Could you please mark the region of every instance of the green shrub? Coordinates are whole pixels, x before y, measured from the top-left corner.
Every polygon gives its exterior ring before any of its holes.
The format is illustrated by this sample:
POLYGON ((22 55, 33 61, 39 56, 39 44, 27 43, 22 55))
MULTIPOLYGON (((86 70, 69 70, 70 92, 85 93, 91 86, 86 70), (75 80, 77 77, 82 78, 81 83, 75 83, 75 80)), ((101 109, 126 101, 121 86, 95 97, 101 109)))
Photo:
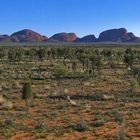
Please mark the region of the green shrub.
POLYGON ((134 79, 130 81, 131 91, 132 89, 132 94, 136 92, 136 88, 138 85, 137 81, 134 79))
POLYGON ((32 98, 32 88, 30 83, 26 83, 25 85, 24 83, 22 95, 22 99, 26 99, 25 100, 32 98))
POLYGON ((117 122, 121 124, 122 122, 123 124, 124 119, 122 115, 123 114, 120 114, 119 110, 115 109, 114 110, 110 110, 106 113, 108 113, 108 115, 110 115, 114 118, 115 122, 117 122))
POLYGON ((53 72, 55 77, 63 77, 67 75, 68 73, 68 68, 66 66, 62 65, 56 65, 54 68, 54 72, 53 72))
POLYGON ((36 126, 35 124, 35 129, 40 130, 46 129, 45 128, 45 126, 43 121, 42 120, 38 120, 36 126))
POLYGON ((4 138, 7 139, 8 139, 14 135, 14 132, 12 130, 6 129, 2 129, 1 132, 2 136, 6 137, 4 138))
POLYGON ((123 131, 119 131, 116 136, 115 140, 125 140, 126 139, 125 134, 123 131))
POLYGON ((102 120, 97 120, 99 121, 95 121, 93 124, 94 127, 100 127, 104 125, 104 121, 102 120))
POLYGON ((117 110, 113 112, 115 113, 113 114, 115 121, 120 123, 120 125, 123 121, 123 117, 117 110))
POLYGON ((80 123, 71 125, 71 128, 74 130, 81 132, 87 131, 88 129, 88 127, 85 121, 81 121, 80 123))
POLYGON ((26 111, 27 116, 28 114, 30 104, 29 101, 30 103, 33 96, 32 93, 32 88, 30 83, 26 83, 25 85, 24 83, 22 95, 22 99, 26 100, 25 101, 26 111))
POLYGON ((14 121, 11 119, 6 119, 3 124, 3 128, 8 128, 6 129, 11 128, 14 126, 14 121))

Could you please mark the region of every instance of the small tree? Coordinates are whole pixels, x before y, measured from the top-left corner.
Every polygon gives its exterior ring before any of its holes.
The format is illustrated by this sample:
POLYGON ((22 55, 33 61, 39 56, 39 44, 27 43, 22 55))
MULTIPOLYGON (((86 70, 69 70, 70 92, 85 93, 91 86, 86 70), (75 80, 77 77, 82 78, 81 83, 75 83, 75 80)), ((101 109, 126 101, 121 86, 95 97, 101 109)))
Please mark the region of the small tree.
POLYGON ((134 54, 132 50, 132 48, 131 50, 130 48, 126 50, 124 54, 124 62, 126 65, 126 66, 131 68, 133 64, 134 60, 134 54))
POLYGON ((45 49, 43 48, 39 48, 39 50, 37 52, 38 57, 40 61, 43 61, 46 56, 47 53, 45 49))
POLYGON ((97 56, 93 55, 90 57, 91 65, 91 71, 89 72, 92 72, 92 76, 96 75, 95 74, 96 64, 96 57, 97 56))
POLYGON ((72 69, 74 76, 75 79, 75 75, 77 68, 77 64, 74 60, 72 63, 72 69))
POLYGON ((100 74, 101 74, 101 70, 103 66, 103 63, 102 56, 99 55, 97 58, 97 62, 96 63, 97 69, 99 73, 100 74))
POLYGON ((32 88, 30 83, 25 83, 23 87, 22 95, 22 99, 26 100, 25 101, 26 108, 27 110, 26 109, 28 115, 29 106, 29 102, 32 98, 33 97, 32 92, 32 88))
POLYGON ((87 59, 87 55, 84 53, 80 54, 78 57, 78 59, 81 63, 83 68, 83 72, 85 70, 85 66, 87 59))
POLYGON ((137 81, 135 80, 131 80, 130 84, 131 88, 131 93, 134 94, 135 94, 136 90, 136 88, 138 85, 137 81))

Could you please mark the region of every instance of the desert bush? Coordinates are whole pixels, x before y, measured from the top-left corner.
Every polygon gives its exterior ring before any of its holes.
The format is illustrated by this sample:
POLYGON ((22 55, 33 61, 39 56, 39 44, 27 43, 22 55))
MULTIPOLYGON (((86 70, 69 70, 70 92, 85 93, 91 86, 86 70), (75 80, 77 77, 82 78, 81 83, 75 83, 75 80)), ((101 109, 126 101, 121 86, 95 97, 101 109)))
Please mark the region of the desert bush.
POLYGON ((140 66, 133 66, 132 68, 132 72, 133 76, 140 76, 140 66))
POLYGON ((24 83, 22 94, 22 99, 27 100, 31 98, 32 98, 33 94, 32 96, 32 88, 30 83, 26 83, 25 85, 24 83))
POLYGON ((4 129, 12 128, 14 124, 14 121, 10 118, 6 119, 5 121, 1 121, 0 119, 0 128, 1 130, 4 129))
POLYGON ((8 128, 13 127, 14 123, 12 119, 6 119, 4 123, 4 127, 5 126, 8 128))
POLYGON ((119 131, 116 136, 115 139, 116 140, 125 140, 126 139, 125 134, 123 131, 119 131))
POLYGON ((124 54, 124 62, 128 68, 128 66, 131 67, 132 67, 134 60, 134 53, 132 49, 130 48, 126 49, 126 50, 124 54))
POLYGON ((98 120, 94 122, 93 123, 94 128, 95 127, 99 127, 104 125, 105 122, 102 120, 98 120))
POLYGON ((11 138, 14 134, 15 133, 11 130, 6 129, 2 129, 1 133, 3 137, 4 135, 5 139, 10 139, 10 136, 11 138))
POLYGON ((24 83, 22 94, 22 100, 23 98, 25 100, 26 112, 28 116, 29 105, 30 107, 29 102, 31 98, 32 100, 33 95, 32 94, 32 88, 30 83, 26 83, 25 85, 24 83))
POLYGON ((113 112, 113 116, 116 122, 119 122, 121 124, 123 121, 123 116, 118 112, 120 111, 116 110, 113 112))
POLYGON ((45 128, 44 121, 40 120, 38 120, 34 128, 38 130, 46 129, 45 128))
POLYGON ((64 65, 57 65, 54 67, 54 71, 53 72, 55 77, 59 78, 60 77, 65 77, 68 73, 68 68, 64 65))
POLYGON ((132 94, 136 92, 136 88, 138 85, 137 81, 134 79, 130 81, 131 91, 132 94))
POLYGON ((87 123, 85 121, 81 121, 80 123, 70 125, 72 126, 70 127, 74 130, 81 132, 87 131, 88 129, 87 123))

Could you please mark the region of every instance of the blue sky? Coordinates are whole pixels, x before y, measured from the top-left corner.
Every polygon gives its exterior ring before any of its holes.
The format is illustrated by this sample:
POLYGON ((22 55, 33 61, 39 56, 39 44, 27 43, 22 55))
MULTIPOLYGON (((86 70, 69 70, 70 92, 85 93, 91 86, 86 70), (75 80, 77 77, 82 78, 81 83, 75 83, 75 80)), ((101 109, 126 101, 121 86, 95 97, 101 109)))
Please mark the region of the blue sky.
POLYGON ((89 34, 94 34, 98 37, 100 32, 107 29, 124 27, 133 32, 138 36, 140 36, 140 0, 1 0, 0 9, 0 35, 5 33, 10 34, 14 32, 25 28, 34 30, 42 34, 49 36, 49 37, 54 34, 60 32, 75 32, 79 37, 89 34))

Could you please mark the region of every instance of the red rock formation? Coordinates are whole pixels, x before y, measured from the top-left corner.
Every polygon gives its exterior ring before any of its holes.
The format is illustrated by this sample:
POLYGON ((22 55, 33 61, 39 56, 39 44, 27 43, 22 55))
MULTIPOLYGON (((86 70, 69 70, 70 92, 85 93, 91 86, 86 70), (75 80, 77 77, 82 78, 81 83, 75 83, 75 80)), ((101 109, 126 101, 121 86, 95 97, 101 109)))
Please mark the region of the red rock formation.
POLYGON ((8 35, 0 35, 0 41, 10 41, 10 39, 8 35))
POLYGON ((48 40, 52 41, 50 40, 59 41, 68 42, 72 42, 76 40, 77 38, 77 37, 75 33, 58 33, 54 35, 48 40))
POLYGON ((104 41, 111 42, 130 42, 134 43, 136 42, 140 42, 140 38, 135 36, 133 33, 129 32, 124 28, 119 28, 121 29, 112 29, 105 31, 101 33, 100 34, 98 39, 93 35, 88 35, 82 38, 78 38, 75 33, 69 33, 61 32, 63 33, 58 33, 54 35, 50 38, 49 39, 45 36, 43 36, 40 34, 36 32, 29 29, 25 29, 12 34, 11 36, 5 35, 0 35, 0 42, 4 41, 22 42, 34 42, 51 41, 69 42, 81 42, 85 43, 92 42, 106 42, 104 41))
POLYGON ((101 33, 100 34, 98 39, 99 43, 100 41, 104 41, 119 42, 124 42, 131 41, 135 40, 136 37, 135 36, 133 33, 128 33, 126 29, 125 28, 121 28, 119 29, 112 29, 105 31, 101 33))
POLYGON ((78 38, 74 41, 76 42, 80 42, 87 43, 92 42, 96 42, 97 40, 95 36, 96 35, 88 35, 86 36, 85 36, 81 38, 78 38))
POLYGON ((29 42, 27 41, 31 42, 35 42, 33 41, 37 42, 46 41, 48 38, 45 36, 43 36, 38 33, 28 29, 25 29, 21 31, 15 33, 10 36, 11 40, 17 42, 27 42, 25 41, 29 42))

